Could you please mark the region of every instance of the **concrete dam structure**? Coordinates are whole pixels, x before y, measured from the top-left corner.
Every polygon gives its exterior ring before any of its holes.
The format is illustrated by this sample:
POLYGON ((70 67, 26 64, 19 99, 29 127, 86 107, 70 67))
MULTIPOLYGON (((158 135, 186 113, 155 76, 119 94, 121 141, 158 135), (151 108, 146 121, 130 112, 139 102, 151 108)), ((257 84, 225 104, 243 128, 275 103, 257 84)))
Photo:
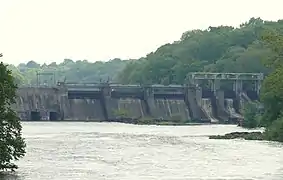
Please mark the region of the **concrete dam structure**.
POLYGON ((72 83, 59 83, 55 86, 51 87, 42 86, 32 87, 22 87, 18 89, 18 97, 13 107, 18 112, 21 119, 26 120, 93 120, 110 121, 120 117, 131 118, 144 118, 148 117, 157 119, 170 120, 193 120, 207 122, 216 122, 226 121, 229 119, 241 119, 240 107, 245 102, 253 100, 257 100, 261 82, 263 78, 263 74, 239 73, 191 73, 189 76, 189 83, 186 85, 126 85, 106 83, 90 83, 86 84, 72 83), (225 90, 221 89, 218 83, 227 80, 235 82, 232 90, 225 90), (256 82, 255 89, 248 91, 242 89, 242 81, 249 81, 256 82), (200 88, 200 82, 206 80, 212 82, 210 88, 200 88))

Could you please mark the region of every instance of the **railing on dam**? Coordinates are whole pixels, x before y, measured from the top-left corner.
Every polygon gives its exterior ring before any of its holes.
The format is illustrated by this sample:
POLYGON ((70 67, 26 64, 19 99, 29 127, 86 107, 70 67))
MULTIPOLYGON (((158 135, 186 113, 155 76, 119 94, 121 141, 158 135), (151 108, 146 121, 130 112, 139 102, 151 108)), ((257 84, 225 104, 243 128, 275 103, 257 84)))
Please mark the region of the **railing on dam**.
MULTIPOLYGON (((50 88, 54 88, 58 89, 63 88, 67 93, 69 99, 99 99, 105 95, 109 96, 113 98, 134 98, 143 99, 150 94, 153 97, 157 99, 184 99, 189 88, 195 88, 194 86, 182 85, 163 85, 157 84, 149 85, 129 84, 129 85, 113 83, 67 83, 63 84, 58 83, 57 87, 49 87, 50 88)), ((215 94, 213 90, 206 88, 202 88, 202 98, 212 98, 215 94)), ((224 90, 224 98, 235 99, 236 97, 236 92, 232 90, 224 90)), ((259 99, 257 91, 251 91, 251 90, 246 93, 248 97, 252 100, 257 100, 259 99)), ((207 75, 199 74, 200 78, 208 78, 207 75)), ((38 86, 33 88, 49 88, 46 86, 38 86)), ((211 78, 216 77, 217 74, 212 74, 211 78)), ((31 88, 31 86, 21 87, 22 88, 31 88)), ((221 75, 219 78, 223 78, 221 75)))

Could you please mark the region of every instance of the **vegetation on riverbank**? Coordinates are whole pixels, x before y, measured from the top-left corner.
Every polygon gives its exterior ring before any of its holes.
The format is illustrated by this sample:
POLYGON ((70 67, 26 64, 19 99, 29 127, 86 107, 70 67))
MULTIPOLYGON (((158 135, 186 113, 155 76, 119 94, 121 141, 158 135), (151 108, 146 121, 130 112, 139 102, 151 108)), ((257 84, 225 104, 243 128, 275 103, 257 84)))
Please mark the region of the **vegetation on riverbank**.
POLYGON ((246 128, 265 127, 265 133, 233 133, 227 134, 223 136, 212 136, 209 138, 226 139, 230 139, 239 138, 250 139, 263 140, 276 141, 283 142, 283 77, 283 39, 282 30, 274 29, 269 29, 263 34, 262 41, 265 46, 271 50, 272 54, 265 58, 264 61, 265 66, 271 69, 271 73, 264 79, 261 91, 261 102, 264 108, 262 114, 260 114, 256 105, 257 104, 249 104, 245 107, 244 112, 244 122, 241 124, 246 128))
POLYGON ((261 132, 234 132, 230 133, 223 135, 209 136, 210 139, 237 139, 254 140, 264 140, 264 134, 261 132))
POLYGON ((11 104, 15 102, 16 92, 17 87, 14 82, 14 79, 12 75, 12 72, 8 70, 6 64, 5 66, 1 61, 0 66, 0 171, 9 169, 13 170, 17 168, 13 161, 17 160, 25 155, 25 143, 21 133, 22 127, 19 119, 14 111, 10 106, 11 104))
POLYGON ((255 102, 249 102, 245 104, 244 105, 242 108, 242 112, 244 119, 241 125, 241 126, 245 128, 250 129, 256 128, 260 126, 261 112, 260 105, 262 104, 255 102))

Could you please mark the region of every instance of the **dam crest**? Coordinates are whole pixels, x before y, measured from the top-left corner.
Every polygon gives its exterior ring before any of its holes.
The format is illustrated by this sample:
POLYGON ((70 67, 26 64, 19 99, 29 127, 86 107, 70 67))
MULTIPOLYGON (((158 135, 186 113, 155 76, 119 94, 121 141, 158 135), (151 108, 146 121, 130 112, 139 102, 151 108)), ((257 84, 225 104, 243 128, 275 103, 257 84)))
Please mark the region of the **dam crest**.
POLYGON ((246 102, 258 100, 263 74, 259 73, 213 73, 197 72, 188 74, 188 83, 183 85, 127 85, 111 83, 81 83, 59 82, 50 86, 39 84, 33 87, 20 87, 17 92, 18 96, 13 107, 19 115, 22 120, 93 120, 110 121, 120 117, 135 118, 135 119, 149 117, 157 119, 170 120, 191 120, 199 122, 210 122, 215 123, 228 121, 229 120, 236 121, 243 118, 240 111, 242 105, 246 102), (227 81, 233 87, 221 87, 221 83, 227 81), (244 86, 246 81, 248 85, 252 85, 249 89, 245 90, 244 86))

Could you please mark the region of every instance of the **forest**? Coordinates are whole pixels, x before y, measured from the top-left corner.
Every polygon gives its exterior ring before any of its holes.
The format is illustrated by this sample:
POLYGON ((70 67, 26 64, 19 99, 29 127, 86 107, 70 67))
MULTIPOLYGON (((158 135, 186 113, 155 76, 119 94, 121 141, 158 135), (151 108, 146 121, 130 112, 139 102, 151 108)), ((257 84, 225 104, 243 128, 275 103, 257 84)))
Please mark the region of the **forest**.
MULTIPOLYGON (((31 85, 35 85, 37 81, 36 73, 54 73, 56 81, 81 82, 94 82, 110 80, 111 81, 126 84, 135 84, 140 83, 153 84, 182 84, 186 82, 187 73, 196 71, 219 72, 261 72, 268 74, 270 69, 264 66, 262 60, 271 55, 270 49, 263 45, 261 40, 262 32, 268 29, 272 29, 283 33, 283 19, 276 22, 269 21, 265 21, 259 18, 251 18, 250 20, 242 24, 237 28, 229 26, 209 27, 205 30, 191 30, 183 33, 179 39, 173 43, 163 45, 156 50, 139 59, 123 60, 117 58, 106 62, 96 62, 92 63, 85 60, 74 61, 70 59, 65 59, 62 63, 58 64, 54 62, 50 64, 39 64, 34 61, 30 61, 26 64, 22 63, 17 66, 10 65, 9 67, 13 72, 18 84, 31 85)), ((54 82, 54 76, 42 75, 39 82, 49 84, 54 82)))

